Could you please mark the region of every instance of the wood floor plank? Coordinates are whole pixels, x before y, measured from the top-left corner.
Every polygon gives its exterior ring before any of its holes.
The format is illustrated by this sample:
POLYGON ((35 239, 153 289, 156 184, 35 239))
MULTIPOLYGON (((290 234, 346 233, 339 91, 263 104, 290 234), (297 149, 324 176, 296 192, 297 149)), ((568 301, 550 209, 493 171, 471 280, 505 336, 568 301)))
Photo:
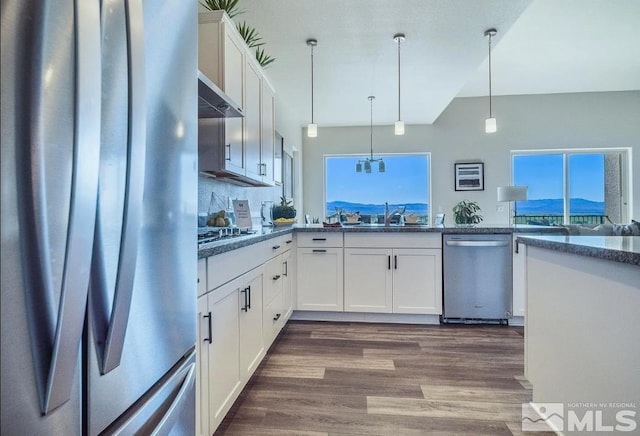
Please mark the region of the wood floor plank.
POLYGON ((521 403, 530 401, 532 391, 525 377, 523 361, 524 350, 523 329, 503 326, 438 326, 294 321, 287 324, 217 431, 215 435, 299 435, 303 436, 410 435, 520 435, 521 403))
POLYGON ((520 416, 521 412, 521 404, 497 404, 484 401, 459 401, 455 400, 443 401, 433 401, 421 399, 378 397, 367 397, 367 410, 369 414, 392 415, 392 416, 403 415, 438 418, 463 418, 476 421, 484 420, 505 422, 520 416))

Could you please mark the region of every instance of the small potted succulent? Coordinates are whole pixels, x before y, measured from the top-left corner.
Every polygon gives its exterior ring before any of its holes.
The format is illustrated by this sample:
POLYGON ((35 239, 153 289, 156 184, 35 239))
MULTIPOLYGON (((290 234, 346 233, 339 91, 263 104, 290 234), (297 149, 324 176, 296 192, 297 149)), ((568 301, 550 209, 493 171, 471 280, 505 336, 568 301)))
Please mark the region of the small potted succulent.
POLYGON ((291 201, 287 201, 286 197, 282 196, 281 201, 279 205, 273 206, 272 211, 272 216, 274 224, 278 225, 289 224, 295 223, 296 209, 291 205, 291 201))
POLYGON ((467 200, 462 200, 454 206, 453 211, 454 215, 455 223, 461 225, 472 225, 480 223, 483 219, 483 218, 479 213, 481 210, 479 206, 476 202, 467 200))

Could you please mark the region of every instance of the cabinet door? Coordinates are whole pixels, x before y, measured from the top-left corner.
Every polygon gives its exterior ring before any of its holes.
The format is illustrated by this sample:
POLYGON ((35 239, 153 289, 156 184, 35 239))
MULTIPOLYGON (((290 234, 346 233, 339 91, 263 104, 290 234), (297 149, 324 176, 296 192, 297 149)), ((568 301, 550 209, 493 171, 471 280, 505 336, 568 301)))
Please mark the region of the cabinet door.
POLYGON ((343 311, 343 248, 298 248, 297 253, 297 309, 302 310, 331 311, 343 311))
POLYGON ((225 28, 224 63, 224 83, 221 87, 224 92, 238 105, 244 105, 243 92, 243 80, 244 54, 244 50, 241 43, 234 38, 225 28))
POLYGON ((282 273, 283 279, 282 283, 283 297, 283 304, 284 318, 285 322, 290 316, 293 310, 293 270, 295 266, 293 262, 292 250, 290 250, 281 255, 282 263, 282 273))
POLYGON ((260 147, 261 135, 261 74, 251 62, 247 61, 245 78, 246 84, 246 94, 244 111, 245 135, 245 168, 247 177, 260 181, 262 180, 263 167, 261 164, 260 147))
POLYGON ((393 277, 393 313, 442 314, 442 268, 441 249, 394 249, 392 261, 393 277))
POLYGON ((350 248, 344 250, 344 303, 345 311, 391 313, 393 305, 392 278, 391 262, 392 250, 388 249, 366 249, 350 248))
POLYGON ((200 296, 205 294, 208 290, 207 285, 207 259, 198 259, 197 270, 197 295, 200 296))
POLYGON ((209 386, 209 430, 208 434, 212 434, 224 417, 242 388, 239 360, 240 356, 240 348, 239 325, 240 321, 239 308, 239 293, 242 283, 239 278, 226 284, 209 294, 209 308, 212 318, 212 342, 209 348, 208 376, 210 381, 209 386))
POLYGON ((275 99, 274 92, 270 87, 267 82, 263 80, 262 85, 262 100, 261 149, 262 179, 263 183, 274 186, 276 182, 275 175, 275 118, 275 99))
POLYGON ((514 249, 512 266, 513 268, 513 284, 512 315, 523 317, 525 316, 525 293, 527 280, 526 275, 526 254, 527 246, 523 244, 519 244, 518 247, 517 254, 514 249))
POLYGON ((240 291, 239 305, 238 310, 240 314, 240 375, 242 380, 247 381, 260 362, 264 354, 264 345, 262 331, 263 287, 263 268, 258 268, 244 275, 245 284, 240 291))
POLYGON ((209 350, 211 342, 211 313, 208 306, 208 297, 205 295, 197 299, 198 323, 198 340, 196 344, 196 351, 198 362, 196 369, 196 404, 196 435, 204 435, 211 434, 209 430, 209 378, 207 373, 209 350))

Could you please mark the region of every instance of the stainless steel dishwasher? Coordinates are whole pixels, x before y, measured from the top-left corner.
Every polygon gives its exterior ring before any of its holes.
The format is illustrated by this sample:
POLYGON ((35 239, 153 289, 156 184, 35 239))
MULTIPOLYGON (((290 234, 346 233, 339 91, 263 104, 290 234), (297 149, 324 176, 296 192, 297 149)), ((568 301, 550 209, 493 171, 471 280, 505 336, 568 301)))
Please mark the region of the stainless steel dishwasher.
POLYGON ((510 234, 445 234, 443 237, 444 307, 442 319, 443 323, 452 322, 474 323, 479 322, 498 322, 506 325, 512 313, 512 263, 511 242, 512 238, 510 234))

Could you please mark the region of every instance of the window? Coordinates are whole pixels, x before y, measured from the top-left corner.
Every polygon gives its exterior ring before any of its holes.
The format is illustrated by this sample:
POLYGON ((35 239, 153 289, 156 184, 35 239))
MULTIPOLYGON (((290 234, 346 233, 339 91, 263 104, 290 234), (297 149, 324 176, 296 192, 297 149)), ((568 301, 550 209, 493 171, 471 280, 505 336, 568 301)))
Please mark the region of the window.
POLYGON ((385 171, 379 173, 377 163, 373 163, 371 172, 356 172, 356 164, 367 157, 358 155, 340 156, 325 156, 325 219, 330 222, 339 221, 341 216, 347 213, 359 213, 363 223, 384 223, 385 202, 389 203, 390 212, 402 211, 406 214, 415 214, 419 216, 418 223, 429 224, 430 166, 430 154, 394 154, 383 156, 385 171))
POLYGON ((559 151, 547 153, 513 153, 513 185, 528 187, 528 201, 517 201, 515 222, 519 224, 567 224, 598 225, 606 222, 607 218, 614 222, 623 222, 626 218, 624 195, 624 177, 626 165, 626 151, 559 151))

